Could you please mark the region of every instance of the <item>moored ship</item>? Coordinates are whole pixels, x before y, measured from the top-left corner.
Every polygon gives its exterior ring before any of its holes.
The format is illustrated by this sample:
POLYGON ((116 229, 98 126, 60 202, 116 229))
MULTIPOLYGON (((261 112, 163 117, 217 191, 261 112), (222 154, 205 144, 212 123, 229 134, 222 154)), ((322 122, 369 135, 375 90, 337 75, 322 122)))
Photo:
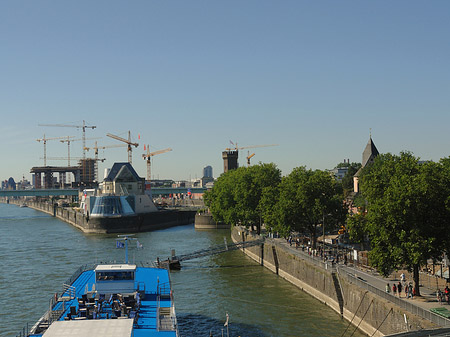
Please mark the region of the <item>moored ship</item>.
POLYGON ((177 324, 174 303, 171 288, 169 270, 126 263, 124 264, 111 264, 87 266, 82 266, 64 285, 64 289, 61 296, 56 295, 51 301, 50 308, 29 331, 20 336, 34 337, 89 336, 104 337, 108 336, 125 337, 155 336, 174 337, 178 336, 177 324))
POLYGON ((172 209, 168 210, 160 210, 153 204, 151 191, 146 189, 145 180, 139 177, 137 173, 129 163, 115 163, 105 178, 103 182, 99 184, 99 188, 95 190, 84 191, 82 198, 81 209, 87 220, 81 228, 84 232, 101 233, 139 232, 166 228, 179 225, 193 224, 195 220, 195 210, 172 209))

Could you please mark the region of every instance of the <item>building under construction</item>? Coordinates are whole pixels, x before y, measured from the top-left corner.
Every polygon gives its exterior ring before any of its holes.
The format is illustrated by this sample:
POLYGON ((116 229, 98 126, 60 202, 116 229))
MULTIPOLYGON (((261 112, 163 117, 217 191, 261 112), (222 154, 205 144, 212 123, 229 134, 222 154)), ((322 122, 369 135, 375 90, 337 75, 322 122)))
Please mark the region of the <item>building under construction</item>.
POLYGON ((41 189, 62 188, 67 187, 66 179, 68 174, 74 174, 74 182, 70 184, 73 187, 93 187, 97 185, 97 161, 94 159, 89 158, 89 159, 80 160, 78 166, 55 166, 33 167, 30 171, 30 173, 34 174, 34 185, 36 189, 41 189), (54 174, 59 174, 58 183, 54 178, 54 174))

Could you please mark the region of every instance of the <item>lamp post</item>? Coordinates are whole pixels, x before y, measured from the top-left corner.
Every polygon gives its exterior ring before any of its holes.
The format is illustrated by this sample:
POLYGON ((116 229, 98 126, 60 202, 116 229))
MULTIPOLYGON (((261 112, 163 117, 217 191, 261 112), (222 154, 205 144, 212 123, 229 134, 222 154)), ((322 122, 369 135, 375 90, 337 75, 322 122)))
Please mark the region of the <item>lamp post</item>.
POLYGON ((322 224, 323 230, 323 234, 322 243, 323 249, 322 251, 323 261, 325 261, 325 216, 323 212, 323 220, 322 224))

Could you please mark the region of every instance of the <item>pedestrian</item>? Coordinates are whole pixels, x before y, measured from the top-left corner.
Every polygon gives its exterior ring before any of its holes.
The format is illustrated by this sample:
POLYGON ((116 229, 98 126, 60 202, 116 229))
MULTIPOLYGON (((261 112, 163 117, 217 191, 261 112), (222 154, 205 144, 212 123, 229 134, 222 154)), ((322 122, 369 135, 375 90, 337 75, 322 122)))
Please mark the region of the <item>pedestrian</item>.
POLYGON ((445 301, 448 303, 450 303, 450 288, 449 290, 448 286, 449 285, 445 286, 444 291, 445 297, 445 301))
POLYGON ((390 293, 390 287, 389 283, 387 283, 386 288, 386 293, 390 293))
POLYGON ((440 304, 442 304, 442 293, 439 288, 436 293, 437 299, 440 304))
POLYGON ((402 271, 402 274, 400 276, 402 284, 403 282, 404 284, 406 280, 405 275, 402 271))
POLYGON ((412 300, 413 296, 413 287, 411 283, 411 281, 408 286, 408 298, 411 298, 412 300))
POLYGON ((399 281, 397 287, 399 299, 401 297, 402 285, 403 284, 399 281))
POLYGON ((395 282, 392 287, 394 297, 395 295, 396 297, 397 288, 395 282))

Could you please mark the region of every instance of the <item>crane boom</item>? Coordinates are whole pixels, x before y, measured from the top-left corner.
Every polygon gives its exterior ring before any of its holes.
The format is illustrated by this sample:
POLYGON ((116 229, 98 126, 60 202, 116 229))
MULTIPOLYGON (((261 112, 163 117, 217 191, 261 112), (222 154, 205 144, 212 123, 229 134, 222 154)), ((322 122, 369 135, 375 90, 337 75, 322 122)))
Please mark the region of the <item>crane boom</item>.
POLYGON ((40 142, 42 141, 44 145, 44 166, 47 166, 47 161, 46 148, 46 144, 48 140, 52 140, 65 139, 74 138, 74 136, 58 137, 45 138, 45 133, 42 139, 37 139, 38 142, 40 142))
POLYGON ((238 150, 254 148, 269 147, 273 146, 277 146, 280 144, 269 144, 265 145, 255 145, 251 146, 237 147, 237 146, 234 148, 226 148, 225 150, 229 151, 234 150, 238 150))
POLYGON ((128 132, 128 140, 119 136, 108 133, 107 132, 107 136, 112 138, 123 142, 127 144, 128 160, 128 161, 131 165, 132 161, 132 146, 138 147, 139 144, 137 143, 131 142, 131 134, 129 130, 128 132))
POLYGON ((86 140, 85 136, 85 132, 86 128, 96 129, 96 126, 90 125, 86 125, 85 120, 83 120, 83 124, 81 125, 60 124, 37 124, 40 126, 60 127, 74 127, 79 129, 82 128, 82 132, 83 148, 83 160, 85 160, 85 151, 84 149, 86 145, 85 140, 86 140))
POLYGON ((143 159, 146 160, 147 160, 147 180, 150 181, 151 179, 151 160, 150 162, 151 157, 156 155, 168 152, 173 150, 171 148, 167 148, 162 150, 158 150, 153 152, 150 152, 149 144, 148 146, 147 144, 147 152, 146 154, 142 154, 143 159))

